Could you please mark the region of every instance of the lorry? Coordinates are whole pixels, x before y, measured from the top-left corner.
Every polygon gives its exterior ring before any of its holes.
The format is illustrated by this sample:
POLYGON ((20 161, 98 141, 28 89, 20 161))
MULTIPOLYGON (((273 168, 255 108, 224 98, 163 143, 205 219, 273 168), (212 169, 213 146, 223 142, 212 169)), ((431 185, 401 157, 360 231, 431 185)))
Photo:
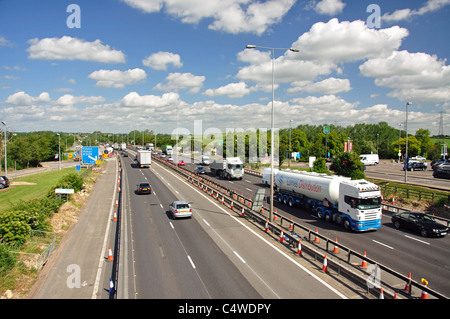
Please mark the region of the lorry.
POLYGON ((171 145, 162 145, 162 153, 163 153, 169 156, 173 154, 173 149, 171 145))
MULTIPOLYGON (((266 186, 270 186, 271 180, 271 168, 264 168, 262 176, 262 183, 266 186)), ((276 174, 278 171, 278 169, 274 169, 274 174, 276 174)), ((275 179, 275 175, 274 176, 275 179)))
POLYGON ((367 166, 371 165, 375 165, 379 164, 379 158, 378 154, 362 154, 359 156, 362 163, 367 166))
POLYGON ((122 150, 126 150, 127 146, 127 144, 125 143, 121 143, 120 146, 121 151, 122 150))
POLYGON ((222 161, 218 161, 214 160, 210 165, 210 170, 213 175, 228 179, 229 180, 234 179, 238 179, 242 180, 244 173, 244 166, 242 162, 239 157, 228 157, 222 161))
POLYGON ((140 168, 147 167, 151 167, 151 151, 143 150, 138 150, 136 155, 136 159, 137 163, 140 168))
POLYGON ((333 176, 311 172, 302 172, 286 170, 279 170, 274 177, 274 196, 278 201, 291 206, 300 205, 308 209, 312 209, 318 218, 331 222, 332 221, 341 225, 348 230, 361 231, 375 230, 381 227, 381 190, 376 184, 363 180, 352 180, 347 177, 333 175, 333 176))

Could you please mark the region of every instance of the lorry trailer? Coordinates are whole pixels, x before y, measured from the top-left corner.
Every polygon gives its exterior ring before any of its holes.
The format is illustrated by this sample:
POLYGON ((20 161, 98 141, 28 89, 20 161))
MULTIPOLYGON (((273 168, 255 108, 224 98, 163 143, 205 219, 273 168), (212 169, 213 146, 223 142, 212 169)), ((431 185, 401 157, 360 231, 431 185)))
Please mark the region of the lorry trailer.
POLYGON ((242 180, 244 173, 244 166, 242 162, 239 157, 228 157, 222 161, 218 161, 214 160, 210 165, 210 170, 212 174, 228 180, 234 179, 238 179, 242 180))
POLYGON ((147 167, 151 167, 151 151, 143 150, 138 150, 136 155, 136 159, 137 163, 140 168, 147 167))
POLYGON ((305 208, 313 210, 318 218, 343 225, 347 229, 358 231, 365 231, 377 229, 381 227, 381 192, 379 186, 365 180, 352 180, 347 177, 314 173, 310 172, 302 172, 287 170, 279 170, 274 177, 274 183, 275 197, 278 201, 291 206, 300 205, 305 208))

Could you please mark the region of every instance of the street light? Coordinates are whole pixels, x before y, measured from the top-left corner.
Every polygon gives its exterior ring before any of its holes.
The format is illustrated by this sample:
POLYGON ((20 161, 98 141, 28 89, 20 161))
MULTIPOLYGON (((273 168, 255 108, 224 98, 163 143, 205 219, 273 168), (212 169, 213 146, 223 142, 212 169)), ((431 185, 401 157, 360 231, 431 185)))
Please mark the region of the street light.
POLYGON ((271 167, 270 198, 270 204, 269 221, 272 222, 273 220, 273 210, 274 188, 274 51, 277 50, 284 50, 284 51, 288 50, 294 52, 299 52, 299 49, 287 48, 278 48, 268 47, 253 45, 247 45, 245 49, 252 49, 257 48, 266 49, 271 51, 272 69, 272 103, 271 126, 271 161, 270 169, 271 167))
POLYGON ((405 161, 406 162, 405 173, 405 183, 407 183, 407 174, 409 162, 408 155, 408 131, 407 127, 408 117, 408 106, 412 104, 412 102, 407 102, 406 105, 405 123, 406 141, 405 161))
POLYGON ((58 137, 59 143, 58 159, 59 161, 59 170, 61 170, 61 158, 60 143, 60 133, 56 133, 58 137))
POLYGON ((7 131, 6 122, 2 121, 1 123, 5 126, 4 144, 5 152, 5 175, 7 178, 7 143, 6 145, 7 141, 7 131))

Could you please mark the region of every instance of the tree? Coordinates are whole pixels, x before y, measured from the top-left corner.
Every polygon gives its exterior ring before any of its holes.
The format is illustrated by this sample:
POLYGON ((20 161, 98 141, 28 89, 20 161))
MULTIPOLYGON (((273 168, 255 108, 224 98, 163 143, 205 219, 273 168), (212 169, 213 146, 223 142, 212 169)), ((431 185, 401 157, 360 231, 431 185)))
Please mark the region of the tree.
POLYGON ((365 179, 364 170, 364 166, 360 160, 358 154, 354 153, 346 152, 342 152, 337 155, 330 167, 336 174, 349 177, 353 179, 365 179))
POLYGON ((433 146, 433 144, 429 135, 430 135, 430 131, 426 129, 419 129, 418 131, 417 129, 415 136, 420 143, 420 155, 427 157, 427 154, 432 150, 433 146))

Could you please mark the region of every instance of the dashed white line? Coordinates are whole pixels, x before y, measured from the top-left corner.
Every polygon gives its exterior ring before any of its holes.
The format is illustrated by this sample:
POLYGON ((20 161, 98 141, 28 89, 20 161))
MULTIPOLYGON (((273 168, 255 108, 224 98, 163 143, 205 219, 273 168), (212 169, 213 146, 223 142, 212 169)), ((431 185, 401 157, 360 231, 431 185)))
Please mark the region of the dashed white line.
POLYGON ((381 245, 393 250, 394 248, 383 243, 379 242, 375 240, 371 240, 374 242, 381 245))
POLYGON ((204 223, 208 225, 210 228, 210 224, 204 219, 203 218, 204 223))
POLYGON ((160 202, 160 206, 163 210, 165 208, 163 206, 160 202))
POLYGON ((246 263, 244 259, 235 251, 233 249, 234 254, 245 264, 246 263))
POLYGON ((169 222, 172 229, 174 229, 174 227, 172 223, 170 222, 169 222))
POLYGON ((192 260, 190 256, 188 254, 187 256, 193 268, 196 269, 195 265, 192 260))
POLYGON ((406 237, 417 241, 425 244, 430 245, 430 243, 426 242, 410 236, 406 235, 403 235, 406 237))

